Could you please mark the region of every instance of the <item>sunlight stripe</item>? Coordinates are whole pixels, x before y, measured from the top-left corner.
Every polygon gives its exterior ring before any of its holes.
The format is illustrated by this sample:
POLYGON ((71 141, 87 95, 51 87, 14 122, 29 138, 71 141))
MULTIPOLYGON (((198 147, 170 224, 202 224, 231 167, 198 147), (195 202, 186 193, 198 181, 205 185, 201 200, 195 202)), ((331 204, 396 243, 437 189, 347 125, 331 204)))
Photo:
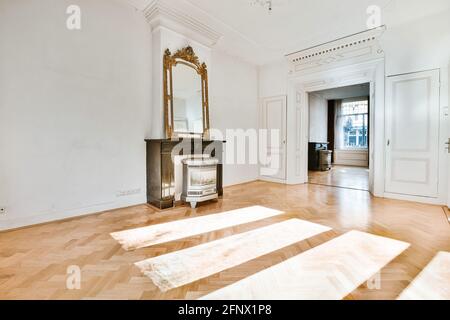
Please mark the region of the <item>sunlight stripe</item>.
POLYGON ((225 300, 271 300, 287 299, 310 300, 337 300, 342 299, 379 272, 388 263, 408 248, 409 244, 399 241, 356 231, 352 231, 344 235, 283 262, 203 297, 202 299, 225 300))
POLYGON ((446 252, 439 252, 434 258, 402 294, 400 295, 399 300, 450 300, 450 253, 446 252))
POLYGON ((112 233, 111 236, 120 243, 125 250, 132 250, 164 243, 218 230, 269 218, 284 214, 280 211, 260 206, 253 206, 216 214, 181 220, 139 228, 112 233))
POLYGON ((163 292, 187 284, 241 264, 327 231, 332 230, 328 227, 297 219, 286 221, 204 244, 183 250, 149 259, 136 263, 142 272, 151 279, 163 292))

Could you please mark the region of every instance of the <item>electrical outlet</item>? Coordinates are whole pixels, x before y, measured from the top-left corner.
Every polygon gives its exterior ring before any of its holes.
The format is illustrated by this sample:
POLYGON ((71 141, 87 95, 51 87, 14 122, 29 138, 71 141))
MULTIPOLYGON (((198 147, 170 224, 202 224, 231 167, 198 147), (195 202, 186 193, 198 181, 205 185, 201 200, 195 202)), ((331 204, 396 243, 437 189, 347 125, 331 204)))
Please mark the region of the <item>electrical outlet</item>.
POLYGON ((6 213, 6 207, 0 207, 0 215, 5 215, 6 213))
POLYGON ((132 189, 128 190, 120 191, 117 193, 117 197, 124 197, 133 195, 137 195, 141 193, 141 189, 139 188, 137 189, 132 189))

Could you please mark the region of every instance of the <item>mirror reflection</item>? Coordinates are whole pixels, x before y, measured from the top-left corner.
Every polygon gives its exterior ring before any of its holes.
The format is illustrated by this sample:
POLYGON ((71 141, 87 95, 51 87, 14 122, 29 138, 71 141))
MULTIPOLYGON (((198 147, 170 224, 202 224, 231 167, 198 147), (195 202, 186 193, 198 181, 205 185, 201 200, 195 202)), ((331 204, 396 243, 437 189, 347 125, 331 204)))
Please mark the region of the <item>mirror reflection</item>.
POLYGON ((202 92, 202 79, 195 69, 182 63, 178 63, 172 68, 173 90, 173 120, 174 132, 179 133, 190 133, 201 134, 204 132, 203 123, 202 92))

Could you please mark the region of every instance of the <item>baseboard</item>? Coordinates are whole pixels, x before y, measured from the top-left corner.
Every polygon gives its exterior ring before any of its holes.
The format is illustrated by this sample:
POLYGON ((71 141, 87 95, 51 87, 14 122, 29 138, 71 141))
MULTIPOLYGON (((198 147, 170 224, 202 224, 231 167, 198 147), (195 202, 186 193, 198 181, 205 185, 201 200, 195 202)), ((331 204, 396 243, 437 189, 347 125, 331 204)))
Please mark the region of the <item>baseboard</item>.
POLYGON ((224 185, 224 189, 226 189, 232 187, 248 184, 258 181, 258 179, 250 179, 252 180, 248 180, 237 183, 224 185))
POLYGON ((406 195, 391 193, 386 193, 386 191, 383 195, 384 198, 386 198, 398 200, 409 201, 413 202, 429 204, 443 206, 441 205, 446 205, 445 201, 439 198, 435 198, 416 196, 406 195))
MULTIPOLYGON (((22 217, 15 219, 0 219, 0 232, 9 231, 54 222, 58 222, 70 219, 88 216, 91 215, 104 213, 106 211, 121 209, 138 205, 147 204, 147 198, 140 196, 138 197, 134 197, 130 199, 112 202, 107 204, 98 205, 80 209, 70 210, 60 213, 49 213, 22 217)), ((254 179, 231 185, 227 185, 226 188, 256 182, 258 179, 254 179)))
POLYGON ((448 206, 444 206, 443 209, 445 215, 447 219, 447 220, 449 223, 450 225, 450 208, 448 206))
POLYGON ((333 165, 340 166, 359 167, 369 167, 369 163, 366 161, 349 160, 347 161, 335 161, 333 164, 333 165))
POLYGON ((259 181, 269 182, 283 184, 287 184, 287 181, 285 180, 274 178, 267 177, 263 176, 260 176, 259 179, 259 181))
POLYGON ((5 231, 9 231, 53 222, 57 222, 91 215, 104 213, 106 211, 121 209, 147 203, 145 199, 140 197, 132 199, 117 201, 108 204, 104 204, 87 208, 77 209, 55 214, 56 213, 50 213, 25 217, 14 219, 10 219, 0 220, 0 232, 5 231))

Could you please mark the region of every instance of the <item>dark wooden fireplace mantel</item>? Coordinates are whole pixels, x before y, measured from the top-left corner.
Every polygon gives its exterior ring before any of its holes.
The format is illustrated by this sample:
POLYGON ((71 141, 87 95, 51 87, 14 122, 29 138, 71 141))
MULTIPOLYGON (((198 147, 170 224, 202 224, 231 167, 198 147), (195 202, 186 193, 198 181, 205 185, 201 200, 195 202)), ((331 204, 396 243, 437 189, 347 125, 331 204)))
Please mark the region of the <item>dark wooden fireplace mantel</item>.
POLYGON ((166 209, 174 206, 175 194, 174 164, 172 160, 172 154, 181 155, 208 155, 219 160, 217 175, 217 189, 220 197, 223 195, 223 145, 226 141, 219 141, 195 139, 182 139, 178 140, 162 139, 146 139, 147 149, 147 199, 148 203, 160 209, 166 209))

